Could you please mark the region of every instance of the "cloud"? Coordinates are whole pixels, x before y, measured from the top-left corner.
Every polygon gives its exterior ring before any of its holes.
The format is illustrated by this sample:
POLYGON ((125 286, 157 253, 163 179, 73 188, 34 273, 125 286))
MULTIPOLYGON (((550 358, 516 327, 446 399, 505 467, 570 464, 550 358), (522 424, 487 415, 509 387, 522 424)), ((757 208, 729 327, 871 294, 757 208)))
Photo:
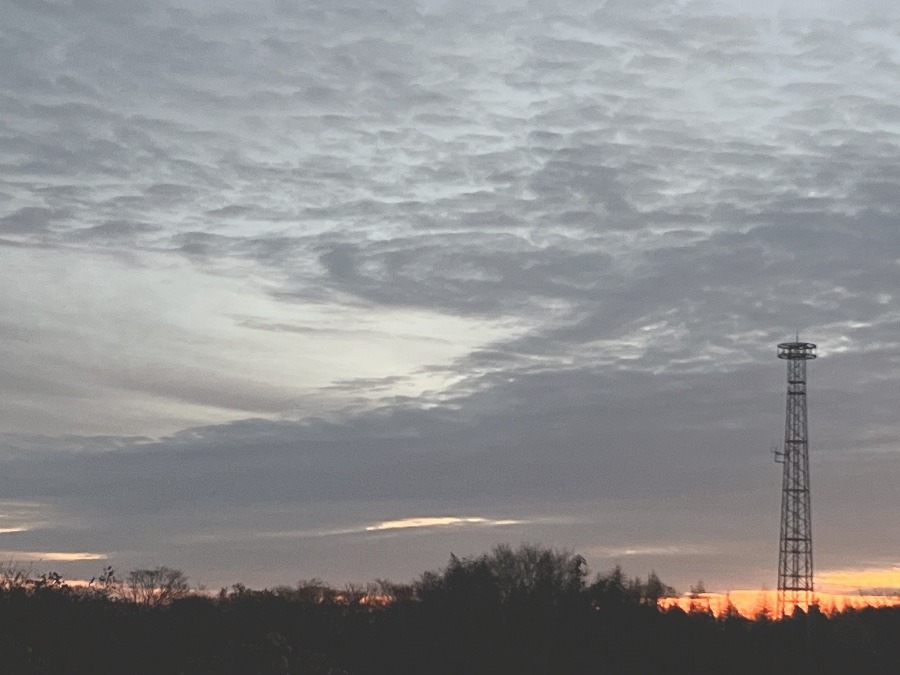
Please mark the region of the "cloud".
POLYGON ((106 560, 108 555, 102 553, 86 552, 35 551, 0 551, 0 557, 15 562, 74 562, 106 560))
POLYGON ((513 519, 494 519, 476 516, 463 517, 451 516, 419 516, 395 520, 388 520, 366 525, 356 525, 340 527, 298 530, 283 530, 267 531, 246 535, 253 538, 268 539, 300 539, 326 537, 334 537, 372 533, 420 530, 432 530, 436 528, 477 526, 482 527, 491 527, 527 524, 528 521, 513 519))
POLYGON ((0 528, 0 534, 16 533, 28 531, 29 528, 22 526, 17 526, 13 527, 4 527, 0 528))
POLYGON ((502 519, 498 520, 479 517, 434 516, 407 518, 400 520, 385 521, 364 527, 366 532, 376 532, 407 529, 473 525, 488 526, 517 525, 523 522, 515 519, 502 519))
POLYGON ((23 207, 10 214, 0 218, 0 233, 7 234, 17 234, 47 231, 57 215, 50 209, 39 207, 23 207))
POLYGON ((609 557, 613 558, 635 556, 664 556, 687 555, 697 555, 703 552, 697 549, 680 547, 676 545, 668 545, 666 546, 636 546, 624 548, 607 550, 605 554, 609 557))
MULTIPOLYGON (((766 509, 779 498, 767 452, 782 423, 783 377, 772 346, 795 332, 820 344, 821 358, 809 370, 817 540, 831 568, 853 564, 853 548, 881 557, 897 457, 896 397, 898 142, 896 17, 879 3, 761 3, 506 3, 376 2, 243 4, 199 1, 190 3, 8 4, 0 12, 5 33, 0 78, 0 290, 0 416, 4 494, 49 506, 59 521, 32 514, 0 523, 9 529, 44 520, 54 526, 4 534, 24 550, 115 550, 123 563, 164 554, 206 569, 213 559, 235 560, 233 573, 304 555, 275 537, 254 553, 252 532, 322 532, 443 513, 508 513, 525 534, 652 563, 669 549, 704 551, 724 576, 741 567, 736 551, 772 538, 766 509), (719 553, 693 538, 698 520, 726 542, 719 553), (846 514, 830 505, 849 503, 850 485, 873 498, 846 514), (152 531, 161 544, 151 550, 129 532, 152 531), (535 522, 534 514, 554 512, 564 523, 535 522), (832 532, 858 530, 852 548, 832 532), (216 540, 184 548, 206 531, 216 540)), ((321 536, 306 554, 311 574, 369 574, 353 542, 321 536)), ((490 545, 491 527, 422 528, 446 549, 490 545)), ((769 569, 761 554, 743 567, 749 577, 769 569)), ((438 547, 410 543, 423 567, 438 547)))

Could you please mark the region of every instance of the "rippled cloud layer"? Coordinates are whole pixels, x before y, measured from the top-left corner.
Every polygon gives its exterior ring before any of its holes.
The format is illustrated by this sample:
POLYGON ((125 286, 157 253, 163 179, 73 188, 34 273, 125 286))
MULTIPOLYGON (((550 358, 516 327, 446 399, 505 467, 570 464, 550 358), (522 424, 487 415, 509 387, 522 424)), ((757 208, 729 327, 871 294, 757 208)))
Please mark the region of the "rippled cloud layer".
POLYGON ((270 584, 294 576, 402 577, 509 536, 596 551, 596 566, 624 555, 672 580, 771 583, 779 481, 767 453, 783 423, 783 374, 773 345, 797 332, 819 345, 821 358, 809 368, 816 554, 833 569, 854 567, 858 556, 888 569, 898 561, 888 536, 898 462, 900 228, 900 17, 890 3, 760 3, 749 10, 730 2, 381 2, 100 2, 7 3, 0 11, 0 431, 2 498, 47 505, 44 513, 0 519, 2 537, 21 550, 103 550, 122 565, 173 564, 212 584, 248 579, 270 584), (424 514, 501 514, 506 527, 399 527, 424 514), (354 529, 358 523, 382 523, 366 534, 316 540, 254 539, 254 533, 354 529))

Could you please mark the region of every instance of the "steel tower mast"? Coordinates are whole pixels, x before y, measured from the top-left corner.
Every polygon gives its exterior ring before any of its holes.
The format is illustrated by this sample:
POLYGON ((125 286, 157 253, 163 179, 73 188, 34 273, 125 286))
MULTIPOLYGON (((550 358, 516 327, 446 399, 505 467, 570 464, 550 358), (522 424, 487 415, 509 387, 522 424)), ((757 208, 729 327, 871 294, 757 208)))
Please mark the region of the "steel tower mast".
POLYGON ((776 617, 782 617, 798 606, 807 612, 814 599, 808 440, 806 385, 806 361, 816 358, 816 344, 800 342, 798 337, 796 341, 778 344, 778 358, 787 360, 787 387, 784 449, 775 457, 783 466, 783 472, 776 617))

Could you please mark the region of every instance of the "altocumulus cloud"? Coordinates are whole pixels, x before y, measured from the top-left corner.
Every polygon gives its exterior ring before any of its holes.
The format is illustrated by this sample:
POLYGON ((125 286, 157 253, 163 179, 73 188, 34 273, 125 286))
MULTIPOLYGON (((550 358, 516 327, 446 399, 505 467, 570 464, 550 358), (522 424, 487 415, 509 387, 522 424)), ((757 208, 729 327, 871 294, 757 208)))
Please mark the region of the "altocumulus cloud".
MULTIPOLYGON (((199 583, 278 583, 302 576, 341 580, 408 576, 446 561, 449 552, 477 553, 503 537, 589 550, 596 567, 619 559, 658 570, 669 583, 772 584, 778 478, 767 452, 782 423, 783 375, 772 346, 797 330, 820 345, 821 359, 809 368, 815 519, 820 569, 891 568, 897 564, 891 517, 898 463, 898 341, 900 129, 897 10, 884 3, 762 3, 747 11, 736 3, 430 2, 164 2, 9 3, 3 7, 0 86, 0 408, 3 547, 23 552, 104 551, 117 566, 180 565, 199 583), (260 533, 342 531, 329 537, 259 537, 260 533)), ((96 573, 85 560, 66 563, 74 573, 96 573)))

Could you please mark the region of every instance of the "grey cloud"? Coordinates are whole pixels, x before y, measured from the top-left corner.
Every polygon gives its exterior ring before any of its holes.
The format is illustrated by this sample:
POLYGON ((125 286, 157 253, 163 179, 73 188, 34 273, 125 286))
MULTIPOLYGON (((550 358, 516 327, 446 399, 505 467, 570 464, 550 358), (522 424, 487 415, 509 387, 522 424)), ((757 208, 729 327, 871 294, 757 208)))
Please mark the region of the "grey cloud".
POLYGON ((112 220, 87 228, 72 233, 72 237, 78 241, 119 241, 126 240, 131 241, 140 236, 149 233, 158 232, 162 229, 156 225, 145 223, 117 220, 112 220))
MULTIPOLYGON (((35 251, 133 256, 134 268, 188 266, 213 289, 243 279, 243 302, 278 300, 285 317, 256 316, 253 309, 228 306, 228 319, 271 336, 353 336, 301 322, 292 313, 323 302, 374 310, 415 310, 516 326, 516 335, 484 344, 450 363, 425 364, 418 373, 337 379, 309 396, 346 395, 330 422, 257 420, 204 426, 156 439, 8 439, 1 481, 10 494, 35 495, 73 513, 71 540, 97 523, 97 545, 137 551, 142 545, 121 531, 171 532, 152 518, 165 512, 185 539, 241 513, 249 530, 270 518, 291 526, 318 502, 338 520, 386 500, 409 515, 431 505, 551 509, 562 501, 605 500, 592 519, 618 500, 640 504, 661 518, 679 497, 671 536, 690 536, 686 521, 713 505, 738 518, 727 495, 777 487, 763 458, 779 421, 780 377, 770 347, 796 328, 836 350, 816 363, 818 405, 837 412, 814 422, 828 464, 820 473, 823 494, 839 495, 846 448, 862 454, 856 485, 894 472, 897 245, 896 23, 826 17, 713 14, 700 3, 675 12, 667 3, 412 3, 135 3, 10 3, 4 8, 0 110, 0 224, 5 254, 35 251), (424 372, 456 384, 416 397, 395 397, 390 388, 424 372)), ((208 369, 162 374, 146 363, 127 374, 91 363, 64 378, 28 346, 59 339, 29 315, 3 319, 4 400, 15 414, 36 419, 41 396, 68 400, 51 416, 65 435, 67 410, 103 411, 113 391, 214 409, 222 417, 297 415, 291 391, 208 369), (86 389, 85 371, 103 386, 86 389)), ((624 515, 628 528, 657 538, 668 534, 624 515)), ((135 304, 150 325, 166 318, 165 309, 135 304)), ((857 514, 877 524, 887 496, 857 514)), ((329 543, 346 558, 360 555, 350 544, 329 543)), ((703 526, 718 532, 726 521, 705 514, 703 526)), ((596 546, 586 528, 564 531, 596 546)), ((759 511, 753 536, 768 537, 759 511)), ((6 299, 21 292, 7 281, 6 299)))
MULTIPOLYGON (((466 499, 552 500, 556 494, 574 502, 595 496, 648 498, 675 485, 686 491, 698 489, 714 474, 720 481, 766 459, 770 431, 779 416, 777 362, 766 368, 755 365, 718 374, 692 373, 654 375, 635 371, 603 376, 574 371, 527 373, 498 377, 489 387, 455 398, 452 406, 425 411, 397 408, 346 418, 340 425, 321 422, 294 423, 251 420, 187 431, 155 442, 121 443, 118 451, 73 455, 51 454, 46 460, 58 465, 49 483, 44 464, 20 460, 4 472, 10 496, 20 498, 38 487, 47 495, 114 509, 180 509, 196 502, 219 501, 304 503, 328 499, 399 500, 466 499), (194 483, 206 471, 211 483, 199 494, 194 483), (646 425, 645 415, 653 415, 654 425, 646 425)), ((847 433, 822 414, 815 419, 822 452, 835 452, 847 433)), ((817 383, 819 392, 828 392, 835 382, 834 376, 817 383)), ((822 394, 819 412, 837 398, 822 394)), ((880 417, 887 410, 867 413, 880 417)))
POLYGON ((7 234, 31 234, 44 232, 49 230, 51 225, 61 214, 50 209, 39 207, 24 207, 0 219, 0 232, 7 234))
POLYGON ((237 204, 230 204, 230 205, 208 211, 207 214, 213 216, 224 216, 222 217, 248 215, 252 213, 253 209, 249 206, 237 204))
MULTIPOLYGON (((81 520, 92 520, 100 548, 105 537, 123 547, 122 525, 142 523, 156 532, 160 526, 143 520, 149 515, 181 523, 174 529, 190 538, 226 527, 242 514, 281 513, 279 522, 310 523, 303 514, 316 512, 318 504, 394 504, 387 513, 428 514, 448 503, 466 503, 469 510, 541 513, 567 502, 569 517, 594 518, 590 500, 629 506, 615 516, 607 541, 628 542, 627 529, 636 527, 642 538, 692 541, 684 520, 701 519, 724 547, 739 546, 733 523, 745 522, 742 535, 767 541, 772 517, 760 499, 746 503, 727 496, 733 491, 773 486, 775 469, 768 457, 768 433, 781 413, 773 388, 781 383, 772 364, 709 377, 701 374, 657 376, 629 373, 600 377, 584 372, 525 375, 456 400, 453 406, 426 412, 393 408, 332 424, 314 420, 301 424, 251 420, 187 431, 155 442, 117 440, 116 451, 90 439, 51 443, 60 449, 41 459, 28 456, 6 461, 1 478, 9 498, 41 498, 81 520), (59 454, 68 444, 94 446, 95 452, 77 455, 59 454), (656 534, 642 524, 648 513, 666 523, 656 534), (712 503, 731 524, 708 517, 712 503)), ((842 396, 828 394, 843 368, 855 369, 838 357, 827 369, 837 373, 816 380, 816 479, 817 495, 840 491, 850 465, 841 447, 860 443, 826 413, 842 396)), ((874 454, 852 460, 858 472, 891 472, 892 455, 874 454)), ((590 540, 583 527, 555 527, 565 537, 590 540)), ((869 480, 869 490, 879 494, 889 486, 869 480)), ((357 524, 332 515, 331 525, 350 526, 357 524)), ((178 544, 160 542, 162 549, 177 554, 178 544)), ((704 561, 690 561, 688 575, 704 561)), ((823 507, 823 521, 836 515, 823 507)), ((724 560, 712 574, 725 574, 724 560)), ((295 547, 289 540, 279 550, 295 547)), ((267 516, 270 529, 277 518, 267 516)))
POLYGON ((168 183, 164 184, 158 184, 152 185, 145 191, 147 195, 156 198, 179 201, 187 198, 194 194, 194 190, 186 185, 180 185, 168 183))
POLYGON ((429 245, 400 246, 399 242, 363 248, 343 244, 329 247, 320 256, 335 285, 369 300, 381 303, 448 307, 459 312, 496 313, 527 306, 544 298, 571 298, 586 297, 610 264, 610 258, 601 252, 592 251, 579 255, 563 248, 530 246, 520 239, 508 236, 500 238, 506 251, 497 250, 490 254, 471 239, 446 235, 429 245))

